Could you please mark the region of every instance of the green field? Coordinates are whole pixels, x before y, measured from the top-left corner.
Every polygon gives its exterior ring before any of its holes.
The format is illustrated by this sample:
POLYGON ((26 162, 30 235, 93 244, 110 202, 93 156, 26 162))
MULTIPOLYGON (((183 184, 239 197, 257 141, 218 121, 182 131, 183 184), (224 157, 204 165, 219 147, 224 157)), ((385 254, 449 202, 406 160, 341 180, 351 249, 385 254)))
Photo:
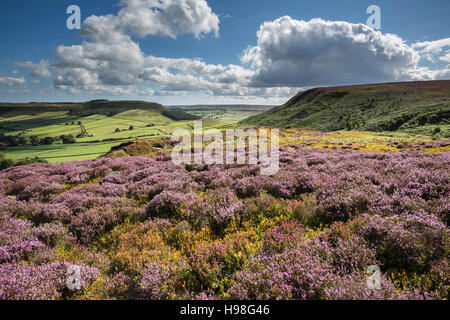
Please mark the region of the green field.
POLYGON ((201 118, 207 118, 217 120, 222 122, 235 123, 243 120, 249 117, 254 116, 267 111, 274 107, 270 105, 195 105, 191 106, 181 106, 167 107, 171 110, 176 110, 186 112, 197 116, 201 118))
MULTIPOLYGON (((93 110, 78 110, 74 111, 66 106, 59 106, 47 105, 38 107, 12 106, 0 106, 0 133, 9 136, 20 136, 29 141, 32 136, 42 139, 50 137, 58 139, 62 135, 71 135, 76 136, 82 133, 81 126, 77 123, 82 122, 89 136, 77 138, 75 144, 63 144, 61 139, 50 145, 41 145, 33 146, 29 142, 25 145, 9 147, 1 151, 7 159, 15 160, 38 157, 52 163, 97 158, 110 151, 112 147, 126 141, 140 139, 162 138, 170 136, 175 129, 182 128, 191 130, 195 117, 191 120, 173 120, 178 116, 189 118, 188 114, 175 110, 172 114, 168 113, 166 108, 140 108, 124 110, 123 106, 111 106, 107 109, 103 108, 97 108, 93 110)), ((224 128, 230 125, 233 121, 219 121, 211 119, 203 119, 203 126, 207 128, 224 128)))
POLYGON ((17 160, 25 158, 38 157, 52 163, 56 163, 70 161, 90 159, 96 158, 109 151, 111 147, 120 143, 116 141, 115 142, 95 143, 79 143, 72 145, 57 144, 46 146, 21 146, 9 148, 6 150, 2 151, 7 159, 17 160))

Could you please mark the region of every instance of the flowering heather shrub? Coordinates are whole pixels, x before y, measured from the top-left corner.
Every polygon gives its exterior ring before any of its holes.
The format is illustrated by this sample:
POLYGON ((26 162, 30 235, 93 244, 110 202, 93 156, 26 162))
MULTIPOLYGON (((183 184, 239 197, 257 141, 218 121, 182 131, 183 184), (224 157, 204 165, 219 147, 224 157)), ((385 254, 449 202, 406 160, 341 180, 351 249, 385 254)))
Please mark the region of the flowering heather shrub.
POLYGON ((71 236, 70 236, 67 228, 61 223, 57 221, 58 222, 47 223, 49 224, 43 224, 33 229, 33 235, 38 239, 47 245, 53 247, 71 240, 71 236))
POLYGON ((245 270, 237 274, 235 284, 230 290, 232 298, 239 299, 257 299, 261 300, 274 299, 326 299, 325 290, 334 280, 335 276, 332 271, 331 265, 326 256, 320 257, 327 249, 328 244, 326 242, 314 241, 315 242, 299 244, 298 248, 291 250, 287 250, 282 253, 273 255, 261 255, 251 261, 250 266, 245 270))
POLYGON ((337 300, 423 300, 428 298, 428 296, 421 293, 417 290, 405 290, 401 291, 396 287, 394 285, 390 279, 382 276, 379 290, 372 290, 367 287, 367 275, 361 272, 362 273, 355 273, 342 277, 338 278, 325 289, 325 293, 326 299, 337 300))
MULTIPOLYGON (((182 172, 159 172, 161 173, 154 174, 136 182, 131 182, 127 185, 128 189, 129 195, 138 199, 145 200, 151 200, 160 193, 164 191, 187 192, 196 187, 194 184, 191 184, 191 180, 187 174, 182 172)), ((161 168, 163 171, 165 168, 161 168)))
POLYGON ((48 223, 54 221, 58 221, 64 224, 69 224, 73 216, 73 211, 64 203, 46 203, 42 204, 36 203, 31 204, 30 202, 30 206, 33 205, 34 209, 27 215, 29 220, 34 222, 36 224, 48 223))
POLYGON ((193 300, 206 301, 211 301, 216 300, 216 298, 215 294, 213 290, 210 289, 206 291, 203 291, 194 297, 193 300))
POLYGON ((43 248, 46 246, 34 236, 32 232, 32 224, 27 221, 16 219, 6 216, 0 216, 0 263, 10 263, 27 259, 39 249, 43 248))
POLYGON ((349 240, 339 240, 331 246, 330 252, 333 268, 338 275, 349 275, 363 271, 365 271, 368 266, 377 264, 376 253, 374 249, 368 246, 364 240, 356 236, 349 240))
POLYGON ((35 213, 41 205, 40 203, 23 201, 19 201, 15 199, 10 196, 0 195, 0 209, 1 215, 7 215, 12 216, 18 218, 30 218, 35 215, 35 213))
POLYGON ((276 197, 285 198, 289 198, 294 197, 303 193, 312 192, 314 188, 314 177, 304 172, 300 172, 282 171, 272 177, 268 189, 269 193, 276 197))
POLYGON ((37 249, 44 247, 44 244, 38 241, 32 240, 27 240, 16 244, 4 246, 0 246, 0 263, 13 262, 21 259, 25 259, 33 252, 37 249))
POLYGON ((369 220, 359 228, 356 233, 361 235, 366 241, 377 249, 377 257, 383 265, 388 268, 400 268, 415 271, 422 272, 429 267, 429 263, 446 256, 450 247, 450 234, 448 228, 435 216, 421 211, 410 214, 406 213, 396 216, 383 218, 379 216, 365 216, 369 220))
POLYGON ((372 264, 374 253, 368 248, 356 241, 347 243, 341 241, 334 249, 326 242, 320 241, 300 242, 295 246, 280 253, 262 255, 253 260, 249 268, 236 276, 236 281, 230 292, 233 298, 242 299, 357 299, 423 299, 428 297, 417 290, 409 290, 399 291, 388 278, 382 277, 381 290, 372 290, 367 287, 367 276, 363 271, 367 266, 372 264))
POLYGON ((104 297, 116 297, 120 299, 127 298, 131 293, 130 291, 134 289, 133 287, 134 285, 132 279, 127 275, 121 272, 115 275, 108 278, 105 282, 104 293, 104 297))
POLYGON ((0 215, 0 245, 11 245, 26 240, 36 240, 36 239, 31 232, 33 225, 32 223, 26 220, 17 219, 4 215, 0 215))
POLYGON ((447 254, 442 260, 431 263, 431 268, 430 273, 424 276, 424 282, 425 282, 423 286, 425 291, 430 292, 432 297, 438 299, 450 299, 450 260, 447 254))
POLYGON ((317 195, 318 209, 316 212, 316 219, 324 224, 331 224, 337 221, 346 221, 351 218, 368 211, 375 198, 379 196, 376 191, 370 188, 362 188, 353 190, 346 184, 341 182, 339 185, 329 186, 326 188, 321 188, 317 195))
POLYGON ((100 185, 102 190, 98 193, 102 196, 107 197, 120 197, 124 196, 127 192, 128 191, 125 185, 118 184, 112 183, 104 182, 100 185))
POLYGON ((203 288, 210 288, 219 291, 223 291, 228 285, 227 281, 232 278, 232 276, 236 271, 241 269, 248 264, 249 260, 257 254, 259 247, 257 236, 254 232, 243 233, 229 234, 221 241, 205 244, 200 244, 193 248, 188 260, 189 266, 189 276, 187 281, 190 288, 195 288, 200 291, 203 288))
POLYGON ((97 195, 96 191, 98 187, 88 186, 77 187, 70 191, 56 198, 49 204, 40 211, 44 217, 43 221, 58 221, 68 225, 69 230, 81 241, 86 244, 94 240, 104 233, 123 221, 128 216, 137 212, 137 206, 134 200, 116 196, 105 196, 105 194, 97 195))
MULTIPOLYGON (((58 299, 70 293, 67 287, 68 269, 69 264, 63 263, 53 263, 40 266, 15 264, 0 264, 0 300, 39 300, 58 299)), ((100 275, 97 269, 79 265, 81 268, 81 287, 85 288, 100 275)))
POLYGON ((176 192, 169 191, 165 191, 160 194, 154 197, 148 205, 147 208, 147 217, 166 217, 168 218, 176 216, 178 211, 181 209, 181 205, 186 198, 186 195, 176 192))
POLYGON ((253 176, 249 177, 245 177, 235 182, 234 189, 238 197, 242 198, 255 197, 259 195, 264 189, 267 184, 267 178, 264 176, 253 176))
POLYGON ((421 210, 425 210, 430 211, 434 210, 426 201, 422 199, 417 197, 403 196, 396 192, 389 197, 383 197, 378 203, 373 206, 373 212, 383 216, 390 215, 398 215, 407 212, 421 210))
POLYGON ((143 273, 141 278, 138 283, 138 297, 141 299, 160 300, 176 299, 179 295, 177 292, 183 291, 182 283, 182 279, 184 272, 184 266, 171 263, 171 264, 148 263, 143 273))
POLYGON ((113 174, 103 178, 100 180, 100 184, 103 185, 106 183, 113 184, 122 184, 126 183, 126 178, 123 177, 123 176, 115 174, 113 174))
POLYGON ((135 284, 131 278, 123 272, 120 272, 113 275, 107 276, 103 276, 97 279, 91 286, 89 292, 87 296, 88 299, 115 300, 121 300, 128 299, 132 298, 136 291, 135 284))
POLYGON ((109 203, 107 202, 118 200, 114 198, 110 199, 91 194, 78 193, 76 189, 75 192, 70 191, 63 194, 54 199, 50 204, 58 204, 63 205, 70 209, 73 213, 77 213, 84 212, 90 209, 103 207, 109 203))
POLYGON ((70 230, 82 243, 87 244, 91 242, 107 231, 112 229, 116 225, 123 221, 128 213, 121 211, 112 211, 118 209, 108 208, 101 208, 101 211, 93 209, 80 213, 73 217, 69 225, 70 230))
POLYGON ((64 186, 60 184, 55 182, 51 183, 37 179, 32 181, 20 192, 16 194, 18 200, 29 200, 31 199, 43 202, 47 202, 56 196, 64 189, 64 186))
POLYGON ((294 220, 290 221, 286 221, 270 229, 264 234, 263 241, 263 252, 270 254, 281 253, 287 249, 291 249, 296 247, 297 245, 305 235, 307 231, 303 226, 294 220))
POLYGON ((196 198, 188 202, 185 214, 189 220, 193 221, 197 229, 201 228, 207 221, 214 230, 220 233, 224 229, 228 222, 234 218, 239 216, 242 208, 242 203, 233 192, 227 189, 213 189, 203 195, 200 199, 196 198))

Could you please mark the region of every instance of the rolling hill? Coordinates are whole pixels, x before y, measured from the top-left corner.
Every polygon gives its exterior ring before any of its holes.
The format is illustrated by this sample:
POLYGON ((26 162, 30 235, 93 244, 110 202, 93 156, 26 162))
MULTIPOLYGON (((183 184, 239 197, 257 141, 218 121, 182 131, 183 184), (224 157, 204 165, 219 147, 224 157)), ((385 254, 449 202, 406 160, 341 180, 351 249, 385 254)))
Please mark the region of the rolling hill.
POLYGON ((253 116, 241 121, 240 125, 262 125, 285 128, 312 128, 324 131, 349 130, 388 131, 400 131, 416 133, 430 134, 434 131, 439 130, 447 137, 450 131, 450 79, 440 81, 431 81, 392 83, 348 86, 316 88, 301 92, 284 104, 261 114, 253 116))
POLYGON ((173 111, 157 103, 141 101, 119 101, 97 100, 79 103, 62 102, 60 103, 34 103, 36 102, 22 104, 0 103, 0 117, 5 118, 20 115, 28 115, 39 114, 43 112, 68 112, 69 115, 79 116, 104 115, 111 116, 130 110, 140 110, 151 111, 159 113, 168 118, 174 120, 194 120, 199 118, 195 116, 181 111, 173 111))
POLYGON ((181 105, 177 106, 173 106, 167 107, 173 111, 183 111, 192 114, 196 115, 202 118, 208 118, 228 122, 238 122, 247 118, 261 113, 269 110, 276 106, 272 105, 194 105, 186 106, 181 105))
POLYGON ((199 117, 182 111, 171 110, 159 104, 140 101, 117 101, 96 100, 83 103, 32 103, 18 104, 0 103, 0 147, 5 158, 14 160, 37 157, 53 162, 88 159, 97 157, 107 152, 114 146, 124 141, 154 137, 167 136, 176 128, 182 127, 188 129, 191 122, 199 117))

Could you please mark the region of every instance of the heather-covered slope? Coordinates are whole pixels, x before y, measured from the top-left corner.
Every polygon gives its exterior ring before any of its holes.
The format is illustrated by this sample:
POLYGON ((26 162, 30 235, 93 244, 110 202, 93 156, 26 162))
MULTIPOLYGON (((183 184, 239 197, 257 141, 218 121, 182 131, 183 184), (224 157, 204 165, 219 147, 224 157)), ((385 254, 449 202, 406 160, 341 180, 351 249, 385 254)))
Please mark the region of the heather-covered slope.
POLYGON ((93 160, 55 165, 37 164, 7 169, 0 174, 0 299, 301 299, 449 299, 449 170, 449 154, 423 154, 418 152, 382 153, 357 152, 349 150, 308 150, 292 146, 281 150, 281 169, 274 177, 260 176, 258 166, 175 166, 167 155, 93 160), (81 290, 71 291, 65 286, 68 267, 74 264, 81 268, 81 290), (372 290, 367 287, 367 268, 371 265, 379 265, 382 271, 381 290, 372 290))
POLYGON ((450 79, 441 81, 433 81, 394 83, 320 88, 311 89, 300 93, 285 104, 263 113, 244 120, 241 124, 250 125, 263 125, 286 128, 313 128, 325 131, 352 129, 372 131, 405 131, 430 134, 439 126, 444 135, 449 135, 450 115, 450 79))

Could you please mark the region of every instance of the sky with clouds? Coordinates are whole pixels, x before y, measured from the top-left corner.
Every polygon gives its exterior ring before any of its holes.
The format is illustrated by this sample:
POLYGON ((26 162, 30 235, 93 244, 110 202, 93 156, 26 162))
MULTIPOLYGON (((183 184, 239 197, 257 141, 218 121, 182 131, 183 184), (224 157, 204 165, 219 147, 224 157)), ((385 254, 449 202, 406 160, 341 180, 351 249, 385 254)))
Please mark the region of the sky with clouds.
POLYGON ((415 1, 311 0, 112 0, 52 0, 32 1, 2 0, 0 4, 0 101, 9 102, 40 101, 83 101, 102 98, 113 99, 134 99, 160 102, 165 105, 207 103, 213 104, 226 103, 270 104, 281 103, 302 89, 318 86, 417 80, 450 79, 450 0, 415 1), (78 5, 81 9, 81 30, 69 30, 66 26, 68 5, 78 5), (375 4, 381 8, 381 30, 374 30, 367 26, 367 6, 375 4))

